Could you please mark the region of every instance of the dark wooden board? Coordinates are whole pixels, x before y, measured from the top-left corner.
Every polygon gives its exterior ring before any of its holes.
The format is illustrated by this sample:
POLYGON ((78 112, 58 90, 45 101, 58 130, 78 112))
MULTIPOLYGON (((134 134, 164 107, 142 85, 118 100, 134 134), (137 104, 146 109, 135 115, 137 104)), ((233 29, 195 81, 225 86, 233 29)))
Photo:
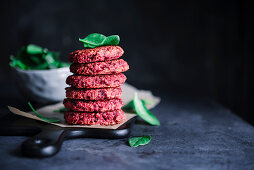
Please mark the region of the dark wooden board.
POLYGON ((21 150, 23 155, 29 157, 47 157, 55 155, 61 149, 62 143, 65 140, 75 138, 97 138, 116 139, 129 137, 133 125, 137 117, 131 119, 117 129, 110 129, 88 128, 63 128, 52 125, 23 117, 9 113, 0 119, 0 135, 11 136, 33 136, 27 140, 22 143, 21 150))

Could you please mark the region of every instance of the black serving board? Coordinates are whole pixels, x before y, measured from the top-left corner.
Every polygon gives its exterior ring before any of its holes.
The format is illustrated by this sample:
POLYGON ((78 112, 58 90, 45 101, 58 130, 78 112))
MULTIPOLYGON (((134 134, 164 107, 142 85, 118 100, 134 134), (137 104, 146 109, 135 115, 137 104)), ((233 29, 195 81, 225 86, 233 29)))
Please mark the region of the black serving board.
POLYGON ((53 156, 60 151, 63 141, 68 139, 79 138, 94 138, 115 139, 126 138, 130 136, 131 130, 134 123, 137 117, 134 117, 116 129, 110 129, 88 128, 63 128, 38 121, 31 119, 26 118, 10 113, 0 118, 0 135, 5 136, 32 136, 32 137, 23 142, 21 146, 21 150, 23 155, 27 157, 35 157, 40 158, 53 156))

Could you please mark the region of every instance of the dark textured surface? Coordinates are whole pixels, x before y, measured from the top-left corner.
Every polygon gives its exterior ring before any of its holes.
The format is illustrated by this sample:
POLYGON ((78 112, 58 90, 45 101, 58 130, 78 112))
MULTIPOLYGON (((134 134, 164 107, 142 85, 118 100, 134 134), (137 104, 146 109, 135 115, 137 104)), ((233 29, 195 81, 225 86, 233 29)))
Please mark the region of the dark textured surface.
POLYGON ((150 126, 142 121, 138 121, 134 127, 132 136, 152 135, 152 140, 148 145, 135 148, 130 148, 126 143, 128 139, 115 140, 93 139, 77 139, 65 141, 61 151, 55 156, 51 158, 41 159, 30 159, 21 157, 19 149, 20 144, 28 137, 0 137, 0 163, 1 169, 75 169, 129 169, 220 169, 254 169, 254 128, 250 125, 226 109, 215 103, 208 100, 186 99, 175 97, 169 97, 168 99, 164 98, 162 102, 159 106, 152 110, 158 117, 161 121, 161 126, 150 126))

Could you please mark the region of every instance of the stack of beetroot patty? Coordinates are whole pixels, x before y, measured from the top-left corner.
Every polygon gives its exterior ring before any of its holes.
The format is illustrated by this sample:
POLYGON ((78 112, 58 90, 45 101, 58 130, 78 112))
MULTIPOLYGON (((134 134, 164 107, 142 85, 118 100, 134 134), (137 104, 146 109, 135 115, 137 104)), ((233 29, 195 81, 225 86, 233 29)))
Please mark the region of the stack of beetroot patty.
POLYGON ((126 117, 124 113, 121 109, 123 105, 121 98, 122 91, 120 87, 126 80, 126 76, 122 72, 129 70, 129 65, 123 59, 119 59, 123 54, 124 52, 122 48, 118 46, 102 46, 96 48, 80 50, 70 53, 69 60, 71 63, 70 70, 73 74, 66 79, 66 83, 72 87, 66 87, 66 99, 62 102, 67 110, 65 113, 65 119, 69 124, 92 125, 98 124, 103 125, 111 125, 118 124, 125 120, 126 117))

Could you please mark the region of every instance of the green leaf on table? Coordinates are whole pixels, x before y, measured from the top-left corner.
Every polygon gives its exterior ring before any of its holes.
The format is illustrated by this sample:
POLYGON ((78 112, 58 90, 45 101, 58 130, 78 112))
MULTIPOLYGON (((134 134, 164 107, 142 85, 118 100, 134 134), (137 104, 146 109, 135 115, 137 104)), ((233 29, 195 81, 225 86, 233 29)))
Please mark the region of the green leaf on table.
MULTIPOLYGON (((134 102, 132 99, 131 101, 122 107, 122 110, 126 112, 135 112, 134 103, 134 102)), ((147 102, 146 101, 141 99, 142 103, 145 105, 147 102)))
POLYGON ((67 109, 63 107, 63 108, 58 109, 53 111, 53 112, 64 113, 66 110, 67 109))
POLYGON ((145 145, 149 143, 151 140, 151 136, 150 135, 146 135, 148 136, 138 137, 130 138, 129 141, 129 145, 132 147, 137 147, 141 145, 145 145))
POLYGON ((61 121, 57 118, 48 118, 41 115, 34 109, 30 102, 28 102, 28 104, 37 117, 38 117, 43 120, 50 123, 60 122, 61 121))
POLYGON ((137 93, 134 93, 134 97, 133 100, 135 111, 141 118, 147 122, 152 125, 160 125, 160 123, 158 119, 147 109, 144 103, 142 103, 142 102, 138 97, 137 93))
MULTIPOLYGON (((132 99, 131 101, 122 107, 122 110, 126 112, 135 112, 134 103, 134 102, 132 99)), ((141 99, 142 103, 145 105, 150 104, 154 104, 154 101, 146 100, 141 99)))
POLYGON ((90 34, 86 37, 83 39, 79 38, 79 41, 82 42, 83 42, 85 48, 93 48, 101 46, 112 45, 118 45, 120 41, 120 37, 117 35, 112 35, 107 37, 102 34, 97 33, 94 33, 90 34))

